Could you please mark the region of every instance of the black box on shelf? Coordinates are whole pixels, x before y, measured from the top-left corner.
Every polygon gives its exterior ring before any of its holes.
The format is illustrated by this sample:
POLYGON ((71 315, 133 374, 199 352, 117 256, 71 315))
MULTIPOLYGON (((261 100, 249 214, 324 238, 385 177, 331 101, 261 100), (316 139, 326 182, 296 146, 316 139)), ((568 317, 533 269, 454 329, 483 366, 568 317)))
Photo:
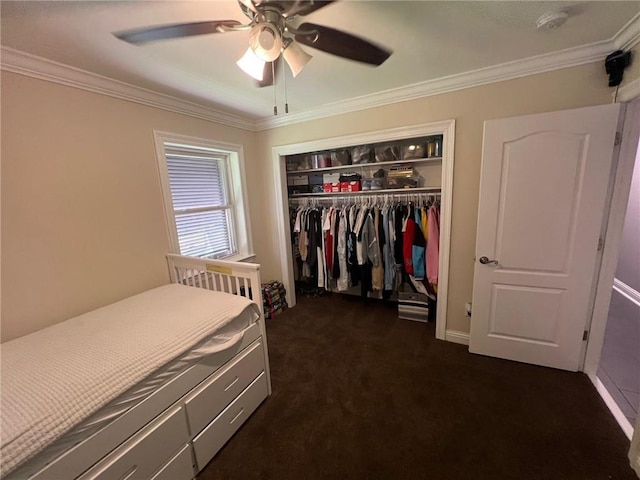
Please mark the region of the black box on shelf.
POLYGON ((311 189, 310 185, 289 185, 288 188, 288 192, 290 195, 295 194, 300 194, 311 193, 311 189))
POLYGON ((314 185, 321 185, 324 183, 323 180, 323 174, 319 173, 313 173, 309 174, 308 179, 309 185, 313 186, 314 185))

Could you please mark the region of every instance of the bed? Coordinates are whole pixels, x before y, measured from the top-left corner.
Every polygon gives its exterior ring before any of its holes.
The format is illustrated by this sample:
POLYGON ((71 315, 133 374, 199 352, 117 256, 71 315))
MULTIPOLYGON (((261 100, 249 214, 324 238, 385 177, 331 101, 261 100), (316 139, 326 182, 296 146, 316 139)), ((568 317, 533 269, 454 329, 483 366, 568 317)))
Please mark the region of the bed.
POLYGON ((2 479, 118 479, 189 480, 198 474, 271 392, 266 334, 261 299, 259 264, 206 260, 169 254, 170 284, 136 295, 2 345, 2 479))

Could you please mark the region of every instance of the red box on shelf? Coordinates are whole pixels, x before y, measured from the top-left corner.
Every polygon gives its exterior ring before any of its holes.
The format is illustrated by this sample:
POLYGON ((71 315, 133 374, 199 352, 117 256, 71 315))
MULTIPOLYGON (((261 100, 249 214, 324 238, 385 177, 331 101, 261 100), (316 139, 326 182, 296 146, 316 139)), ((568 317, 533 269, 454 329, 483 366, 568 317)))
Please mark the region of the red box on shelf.
POLYGON ((361 191, 361 182, 359 181, 351 181, 349 182, 341 182, 340 185, 340 191, 343 192, 356 192, 361 191))
POLYGON ((340 184, 341 183, 338 182, 334 183, 324 183, 323 185, 325 194, 326 193, 331 193, 340 192, 340 184))

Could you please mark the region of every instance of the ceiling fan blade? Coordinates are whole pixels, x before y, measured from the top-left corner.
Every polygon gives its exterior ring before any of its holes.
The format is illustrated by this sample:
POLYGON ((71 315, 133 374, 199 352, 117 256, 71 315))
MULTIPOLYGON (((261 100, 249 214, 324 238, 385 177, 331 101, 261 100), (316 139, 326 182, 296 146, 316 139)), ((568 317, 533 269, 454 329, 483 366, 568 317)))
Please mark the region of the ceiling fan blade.
POLYGON ((277 75, 277 73, 279 66, 280 56, 272 62, 265 62, 263 73, 263 81, 257 81, 257 87, 261 88, 274 85, 274 71, 277 75))
POLYGON ((292 17, 298 15, 304 16, 314 12, 330 4, 335 2, 337 0, 302 0, 296 3, 283 15, 287 18, 292 17))
POLYGON ((166 25, 136 29, 113 33, 118 38, 132 44, 143 44, 148 42, 206 34, 219 33, 218 27, 223 26, 232 26, 241 25, 241 23, 235 20, 222 20, 220 21, 209 21, 166 25))
POLYGON ((364 63, 377 66, 381 65, 391 55, 392 51, 383 48, 363 39, 348 33, 324 26, 311 23, 303 23, 297 28, 298 32, 295 36, 295 40, 300 43, 337 56, 364 63), (306 33, 313 31, 315 33, 306 33))

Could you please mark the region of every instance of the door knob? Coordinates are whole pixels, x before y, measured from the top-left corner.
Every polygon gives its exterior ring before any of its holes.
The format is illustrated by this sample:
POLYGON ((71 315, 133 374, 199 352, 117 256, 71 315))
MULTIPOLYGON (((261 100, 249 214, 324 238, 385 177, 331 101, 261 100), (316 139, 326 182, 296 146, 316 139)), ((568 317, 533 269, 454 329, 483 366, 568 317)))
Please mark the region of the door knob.
POLYGON ((491 260, 487 257, 486 256, 482 256, 479 260, 480 263, 486 265, 498 265, 499 262, 496 260, 491 260))

